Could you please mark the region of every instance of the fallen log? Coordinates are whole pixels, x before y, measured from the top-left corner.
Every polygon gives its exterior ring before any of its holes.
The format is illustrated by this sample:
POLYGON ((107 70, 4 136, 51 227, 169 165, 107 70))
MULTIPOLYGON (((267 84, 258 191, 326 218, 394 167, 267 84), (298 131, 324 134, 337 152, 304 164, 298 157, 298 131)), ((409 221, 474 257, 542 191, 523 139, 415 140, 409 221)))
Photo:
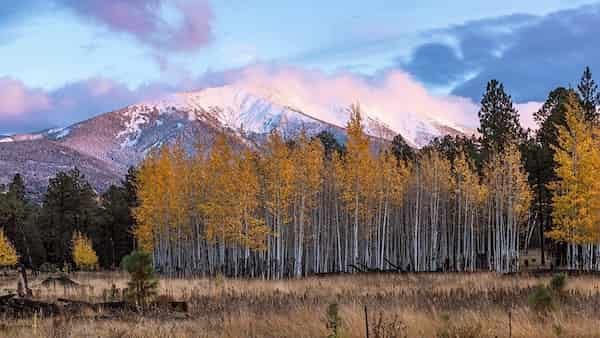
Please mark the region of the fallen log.
POLYGON ((87 310, 88 311, 97 312, 99 308, 98 304, 83 301, 66 299, 64 298, 57 298, 57 302, 61 303, 62 312, 67 313, 80 313, 87 310))
POLYGON ((96 313, 101 312, 105 312, 115 314, 130 312, 138 313, 147 311, 159 311, 171 313, 188 313, 189 310, 188 303, 184 301, 169 301, 159 300, 150 304, 144 309, 141 308, 129 302, 121 301, 94 303, 83 301, 63 298, 59 298, 54 302, 47 302, 17 297, 13 294, 0 296, 0 315, 16 318, 23 318, 30 317, 36 314, 40 316, 52 316, 62 314, 81 314, 87 311, 96 313))
POLYGON ((168 302, 164 302, 154 303, 153 305, 157 307, 161 310, 172 312, 178 312, 187 313, 188 311, 188 306, 187 302, 183 301, 170 301, 168 302))
POLYGON ((15 294, 9 294, 1 296, 0 297, 0 304, 3 304, 4 303, 10 299, 16 296, 15 294))
POLYGON ((0 314, 15 317, 29 317, 35 314, 42 316, 51 316, 60 314, 60 309, 58 304, 32 300, 27 298, 17 298, 13 297, 5 300, 0 306, 0 314))
POLYGON ((352 268, 360 272, 365 272, 364 270, 357 266, 353 264, 349 264, 348 267, 352 268))
POLYGON ((60 286, 70 288, 75 288, 80 286, 80 284, 63 275, 59 276, 52 276, 48 277, 44 280, 41 283, 42 286, 49 288, 49 287, 53 287, 60 286))

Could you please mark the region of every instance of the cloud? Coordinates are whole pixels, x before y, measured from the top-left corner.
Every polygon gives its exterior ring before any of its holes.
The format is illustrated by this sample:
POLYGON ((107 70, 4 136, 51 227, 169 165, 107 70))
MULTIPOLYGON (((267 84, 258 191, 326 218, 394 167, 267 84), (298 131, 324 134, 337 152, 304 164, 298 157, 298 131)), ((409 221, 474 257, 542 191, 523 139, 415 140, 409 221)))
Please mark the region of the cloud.
POLYGON ((420 80, 433 85, 447 85, 459 79, 466 70, 467 66, 463 60, 458 56, 454 48, 448 45, 441 43, 427 43, 417 48, 412 57, 412 60, 403 67, 412 74, 417 74, 420 80))
MULTIPOLYGON (((176 84, 153 83, 134 89, 128 88, 125 84, 102 78, 94 78, 69 84, 48 92, 27 88, 20 82, 13 80, 0 81, 0 134, 18 132, 28 132, 75 123, 101 113, 112 111, 138 102, 151 100, 175 92, 193 91, 205 88, 227 85, 262 96, 270 97, 273 101, 299 108, 309 114, 318 112, 321 120, 344 126, 348 118, 347 107, 352 103, 358 102, 367 114, 388 124, 394 130, 413 140, 417 138, 415 127, 422 123, 426 126, 428 121, 434 121, 457 128, 475 128, 478 124, 477 112, 479 107, 472 99, 453 95, 433 95, 417 80, 406 72, 392 69, 375 76, 361 76, 347 72, 331 74, 299 67, 271 64, 257 64, 221 72, 207 72, 196 78, 188 78, 176 84), (13 100, 3 99, 3 94, 13 100)), ((517 105, 524 127, 536 127, 531 116, 542 104, 535 102, 517 105)))
POLYGON ((10 78, 2 77, 0 80, 0 116, 12 119, 16 118, 21 115, 50 108, 50 101, 47 95, 41 90, 27 88, 22 82, 10 78))
POLYGON ((212 36, 212 22, 214 18, 214 14, 208 0, 46 0, 22 0, 6 2, 0 10, 0 27, 21 23, 23 18, 41 12, 58 8, 68 8, 83 21, 101 25, 114 32, 129 34, 142 43, 158 51, 185 52, 195 51, 210 43, 212 36))
POLYGON ((517 104, 515 108, 519 111, 521 125, 525 128, 528 128, 532 130, 537 130, 538 126, 534 119, 534 113, 538 111, 542 106, 544 102, 538 102, 533 101, 529 102, 517 104))
POLYGON ((175 89, 165 85, 155 84, 141 87, 134 90, 129 89, 126 85, 108 79, 94 78, 68 84, 60 88, 49 91, 28 88, 21 81, 5 78, 0 78, 0 133, 4 134, 8 133, 31 132, 57 126, 63 126, 83 120, 104 112, 111 111, 139 101, 171 92, 175 89))
POLYGON ((359 102, 365 112, 389 125, 395 130, 412 140, 416 139, 415 128, 419 123, 432 120, 460 128, 465 126, 472 127, 477 125, 477 106, 469 99, 453 96, 436 96, 429 93, 424 86, 407 73, 399 70, 391 70, 380 76, 372 77, 364 77, 349 73, 340 73, 329 75, 319 71, 304 70, 304 68, 257 65, 241 70, 233 85, 258 93, 300 108, 309 113, 313 112, 328 113, 317 117, 328 122, 344 126, 348 118, 347 107, 354 102, 359 102))
POLYGON ((537 16, 517 15, 481 20, 431 32, 429 38, 442 37, 455 43, 441 42, 434 50, 429 43, 414 49, 412 60, 407 64, 399 64, 399 66, 412 72, 419 80, 437 85, 450 85, 454 79, 467 78, 453 89, 452 93, 458 96, 469 97, 476 101, 480 100, 487 81, 494 78, 501 80, 516 102, 543 101, 549 91, 558 86, 574 85, 587 64, 600 72, 600 46, 594 42, 600 33, 600 3, 567 10, 562 10, 541 17, 537 16), (419 66, 431 63, 431 67, 419 66))
POLYGON ((171 2, 159 0, 56 0, 72 10, 85 20, 90 19, 105 26, 114 31, 128 33, 144 43, 161 50, 169 49, 176 51, 193 51, 207 44, 210 40, 212 35, 211 28, 211 22, 214 16, 211 8, 206 0, 178 0, 171 2), (176 18, 167 18, 165 12, 171 10, 176 18))

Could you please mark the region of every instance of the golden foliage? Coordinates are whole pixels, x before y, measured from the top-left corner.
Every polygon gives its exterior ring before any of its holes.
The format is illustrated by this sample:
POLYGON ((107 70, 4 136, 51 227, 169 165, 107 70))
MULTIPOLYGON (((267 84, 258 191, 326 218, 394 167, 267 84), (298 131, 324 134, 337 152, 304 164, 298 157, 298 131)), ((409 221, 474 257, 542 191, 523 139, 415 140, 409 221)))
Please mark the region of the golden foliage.
POLYGON ((0 228, 0 267, 14 266, 18 263, 19 257, 15 248, 13 244, 9 241, 4 232, 4 229, 0 228))
POLYGON ((555 192, 553 198, 553 229, 547 233, 547 236, 556 240, 577 244, 596 244, 600 239, 600 142, 598 142, 598 130, 586 120, 575 93, 571 93, 565 103, 565 112, 566 126, 558 125, 558 146, 554 147, 555 154, 554 158, 557 165, 556 174, 559 180, 550 184, 549 188, 555 192))
POLYGON ((72 257, 74 261, 78 268, 83 269, 90 270, 96 268, 98 263, 98 258, 93 248, 91 240, 85 235, 78 231, 75 231, 72 238, 72 257))
POLYGON ((527 175, 521 161, 521 154, 516 144, 506 144, 503 153, 493 153, 484 171, 485 182, 489 191, 488 195, 491 203, 494 203, 499 210, 505 210, 509 218, 517 223, 523 220, 526 216, 531 204, 532 197, 532 193, 528 184, 527 175))

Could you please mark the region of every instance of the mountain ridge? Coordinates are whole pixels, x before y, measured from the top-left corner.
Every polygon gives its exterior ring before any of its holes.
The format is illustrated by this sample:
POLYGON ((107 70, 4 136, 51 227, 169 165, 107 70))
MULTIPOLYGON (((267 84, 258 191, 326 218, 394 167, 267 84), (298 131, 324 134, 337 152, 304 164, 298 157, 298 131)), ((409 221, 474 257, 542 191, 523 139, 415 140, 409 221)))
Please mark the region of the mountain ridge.
MULTIPOLYGON (((50 129, 36 133, 10 135, 0 137, 0 183, 6 183, 17 169, 25 170, 25 179, 34 181, 37 190, 44 185, 40 181, 46 180, 58 171, 73 166, 82 167, 99 192, 108 184, 117 182, 120 175, 124 174, 128 167, 137 164, 153 149, 180 140, 190 152, 198 142, 209 146, 216 133, 225 132, 236 147, 261 147, 270 131, 277 129, 286 137, 294 137, 303 130, 312 136, 326 129, 342 142, 345 138, 345 123, 349 116, 347 108, 327 103, 300 102, 297 98, 284 97, 280 91, 265 92, 264 87, 257 91, 231 86, 223 86, 192 92, 171 94, 153 101, 142 102, 96 116, 66 127, 50 129), (21 148, 17 145, 26 142, 31 151, 11 154, 21 148), (39 174, 30 165, 38 162, 39 174), (59 165, 55 165, 52 156, 57 156, 59 165)), ((394 130, 390 125, 371 114, 368 107, 363 107, 365 132, 372 137, 390 141, 396 134, 400 133, 411 146, 419 147, 425 145, 434 137, 446 134, 464 134, 464 131, 426 117, 411 115, 407 120, 416 122, 410 131, 403 134, 394 130)))

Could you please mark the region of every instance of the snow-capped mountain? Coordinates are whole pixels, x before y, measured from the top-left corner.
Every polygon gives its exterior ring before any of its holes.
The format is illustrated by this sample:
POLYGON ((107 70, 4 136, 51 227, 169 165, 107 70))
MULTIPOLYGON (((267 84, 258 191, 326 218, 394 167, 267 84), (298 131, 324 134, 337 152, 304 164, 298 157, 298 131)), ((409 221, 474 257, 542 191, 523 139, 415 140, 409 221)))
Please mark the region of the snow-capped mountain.
MULTIPOLYGON (((303 130, 312 135, 324 130, 331 131, 342 143, 345 138, 344 127, 349 117, 347 106, 320 102, 316 103, 281 94, 277 89, 255 88, 250 90, 232 85, 202 90, 197 92, 173 94, 157 100, 139 103, 63 128, 46 130, 38 133, 16 135, 0 137, 0 152, 5 158, 0 158, 0 184, 7 180, 16 170, 24 167, 24 163, 38 163, 42 166, 52 162, 57 152, 31 152, 30 156, 19 154, 10 155, 10 149, 15 148, 15 143, 27 142, 30 147, 70 149, 64 153, 70 159, 61 161, 77 167, 79 162, 91 163, 100 169, 89 173, 103 178, 116 177, 125 171, 127 167, 137 163, 154 148, 180 140, 191 150, 197 142, 209 145, 215 134, 222 131, 228 134, 233 142, 240 147, 260 147, 269 132, 276 128, 286 137, 293 137, 303 130)), ((399 132, 411 145, 419 147, 427 143, 434 137, 450 133, 464 133, 463 129, 433 119, 412 114, 402 118, 401 130, 396 130, 371 114, 371 107, 361 106, 366 133, 375 138, 390 140, 399 132)), ((35 177, 35 169, 29 169, 25 179, 35 177)), ((43 169, 45 180, 54 167, 43 169)), ((64 169, 62 164, 55 169, 64 169)))

